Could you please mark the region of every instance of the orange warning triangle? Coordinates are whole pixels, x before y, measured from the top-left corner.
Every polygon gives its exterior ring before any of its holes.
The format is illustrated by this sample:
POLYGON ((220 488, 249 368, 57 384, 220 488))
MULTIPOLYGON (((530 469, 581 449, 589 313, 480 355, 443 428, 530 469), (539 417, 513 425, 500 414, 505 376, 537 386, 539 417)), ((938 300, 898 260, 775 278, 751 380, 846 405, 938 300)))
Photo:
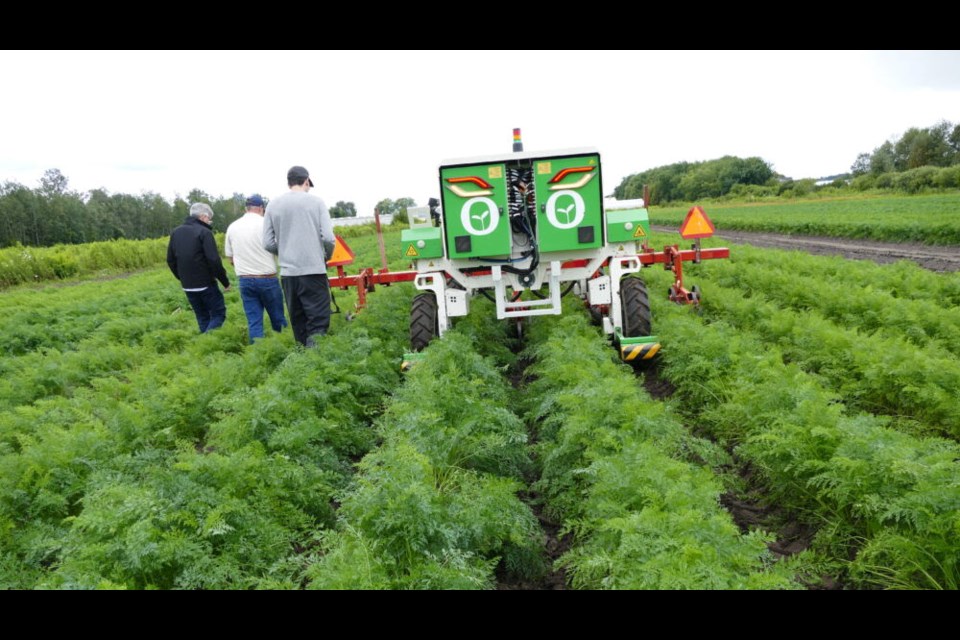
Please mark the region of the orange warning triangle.
POLYGON ((646 235, 642 226, 643 225, 637 224, 635 232, 633 235, 634 238, 643 237, 646 235))
POLYGON ((689 210, 680 228, 680 235, 685 239, 707 238, 712 236, 715 231, 715 227, 706 214, 700 206, 695 206, 689 210))
POLYGON ((355 261, 355 255, 341 237, 335 235, 335 248, 330 258, 326 263, 328 267, 341 266, 351 264, 355 261))

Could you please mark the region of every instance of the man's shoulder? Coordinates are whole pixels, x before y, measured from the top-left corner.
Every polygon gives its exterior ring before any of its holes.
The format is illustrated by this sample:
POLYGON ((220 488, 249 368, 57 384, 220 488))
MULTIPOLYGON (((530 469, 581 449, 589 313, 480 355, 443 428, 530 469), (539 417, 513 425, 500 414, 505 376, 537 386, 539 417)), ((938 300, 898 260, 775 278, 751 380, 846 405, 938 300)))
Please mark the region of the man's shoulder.
POLYGON ((232 229, 235 231, 247 225, 246 216, 241 214, 241 216, 229 224, 226 230, 226 233, 230 233, 232 229))
POLYGON ((285 209, 286 208, 297 208, 326 207, 324 200, 318 196, 313 194, 301 192, 289 191, 280 196, 271 200, 266 209, 267 212, 285 209))

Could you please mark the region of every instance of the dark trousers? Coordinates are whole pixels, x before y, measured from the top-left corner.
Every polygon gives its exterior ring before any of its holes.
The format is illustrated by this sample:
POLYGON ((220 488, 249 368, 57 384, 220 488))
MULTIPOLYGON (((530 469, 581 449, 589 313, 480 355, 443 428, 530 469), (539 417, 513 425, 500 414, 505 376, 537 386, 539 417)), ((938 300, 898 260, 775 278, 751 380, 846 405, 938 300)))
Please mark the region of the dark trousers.
POLYGON ((218 286, 215 284, 202 291, 184 291, 195 313, 199 328, 202 333, 218 328, 224 324, 226 316, 226 309, 224 297, 218 286))
POLYGON ((281 282, 295 339, 299 343, 309 347, 314 345, 315 337, 326 334, 330 321, 330 293, 328 277, 324 274, 297 276, 282 276, 281 282))

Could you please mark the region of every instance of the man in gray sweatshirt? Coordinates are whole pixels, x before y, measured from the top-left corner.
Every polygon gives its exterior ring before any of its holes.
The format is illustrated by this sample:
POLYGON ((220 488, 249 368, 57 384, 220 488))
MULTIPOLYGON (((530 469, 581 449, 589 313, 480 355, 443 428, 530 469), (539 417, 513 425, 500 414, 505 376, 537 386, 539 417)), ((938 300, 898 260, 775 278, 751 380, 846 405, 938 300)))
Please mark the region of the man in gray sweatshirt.
POLYGON ((332 254, 335 242, 331 220, 327 207, 322 199, 308 193, 314 185, 307 170, 301 166, 294 166, 288 171, 287 180, 290 191, 270 201, 266 209, 263 224, 263 246, 267 251, 278 255, 282 286, 295 339, 307 347, 314 346, 316 339, 328 331, 330 319, 330 292, 325 263, 328 256, 332 254))

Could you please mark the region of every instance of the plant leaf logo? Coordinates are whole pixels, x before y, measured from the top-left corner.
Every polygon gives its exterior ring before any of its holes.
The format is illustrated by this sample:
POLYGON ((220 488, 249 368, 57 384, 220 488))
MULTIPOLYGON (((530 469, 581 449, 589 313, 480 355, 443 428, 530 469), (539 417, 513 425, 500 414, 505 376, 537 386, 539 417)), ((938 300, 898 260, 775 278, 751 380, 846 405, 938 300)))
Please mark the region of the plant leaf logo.
POLYGON ((489 211, 484 211, 478 215, 471 215, 471 219, 477 220, 479 224, 477 228, 481 230, 486 230, 488 225, 489 211))
POLYGON ((460 221, 464 229, 468 234, 476 236, 485 236, 491 234, 497 229, 500 219, 500 212, 496 203, 488 197, 476 197, 466 200, 461 208, 460 221))
POLYGON ((558 229, 572 229, 583 222, 586 211, 584 199, 578 192, 570 190, 554 191, 547 200, 545 207, 545 213, 548 223, 558 229), (560 207, 561 202, 567 202, 566 206, 560 207))

